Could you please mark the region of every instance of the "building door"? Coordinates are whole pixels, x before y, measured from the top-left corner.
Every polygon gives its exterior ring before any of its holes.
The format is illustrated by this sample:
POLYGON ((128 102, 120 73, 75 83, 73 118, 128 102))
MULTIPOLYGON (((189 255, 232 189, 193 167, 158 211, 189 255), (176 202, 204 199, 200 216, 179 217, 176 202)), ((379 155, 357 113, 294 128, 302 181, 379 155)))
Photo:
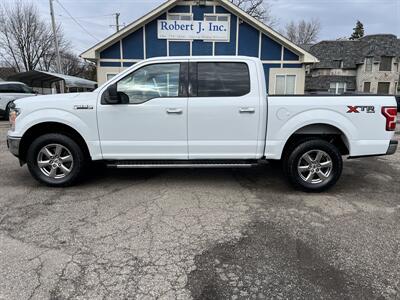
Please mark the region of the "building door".
POLYGON ((118 93, 123 103, 112 105, 102 103, 98 104, 98 125, 102 151, 104 159, 188 159, 187 130, 187 94, 186 89, 187 73, 187 63, 172 62, 170 63, 155 63, 147 65, 135 71, 116 82, 118 93))
POLYGON ((189 159, 256 159, 260 115, 260 95, 259 91, 256 66, 252 63, 238 62, 190 62, 190 78, 188 112, 189 116, 188 123, 189 159))

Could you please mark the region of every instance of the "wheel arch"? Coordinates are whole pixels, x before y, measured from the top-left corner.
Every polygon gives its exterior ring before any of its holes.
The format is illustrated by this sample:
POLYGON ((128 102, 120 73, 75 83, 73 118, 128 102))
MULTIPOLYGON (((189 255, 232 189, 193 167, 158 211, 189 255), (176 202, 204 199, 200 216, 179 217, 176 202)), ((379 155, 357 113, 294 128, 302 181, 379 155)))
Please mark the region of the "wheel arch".
POLYGON ((344 131, 339 128, 338 127, 328 123, 313 123, 299 128, 292 133, 286 141, 282 153, 282 157, 286 157, 287 153, 300 143, 307 140, 316 139, 321 139, 326 141, 336 146, 339 150, 342 155, 347 155, 351 153, 351 144, 349 138, 344 131))
POLYGON ((43 122, 35 125, 29 128, 24 134, 21 139, 20 146, 19 154, 19 158, 22 162, 26 161, 27 152, 29 147, 36 138, 42 135, 52 133, 63 134, 69 137, 75 141, 81 148, 84 154, 87 159, 91 159, 90 151, 87 144, 81 134, 73 128, 65 124, 57 122, 43 122))

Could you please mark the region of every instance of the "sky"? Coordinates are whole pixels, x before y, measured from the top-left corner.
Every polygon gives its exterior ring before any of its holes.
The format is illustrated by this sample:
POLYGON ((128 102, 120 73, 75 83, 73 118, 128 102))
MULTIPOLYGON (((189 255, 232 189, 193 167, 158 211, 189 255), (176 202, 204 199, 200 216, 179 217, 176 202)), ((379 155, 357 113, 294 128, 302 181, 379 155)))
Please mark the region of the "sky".
MULTIPOLYGON (((367 34, 388 33, 394 34, 400 37, 400 0, 265 0, 270 4, 272 15, 278 20, 278 28, 284 28, 285 24, 291 21, 308 20, 316 17, 320 20, 322 27, 319 40, 327 40, 350 36, 357 20, 362 21, 367 34)), ((110 25, 115 24, 115 13, 120 12, 120 24, 129 24, 147 13, 162 3, 164 0, 55 0, 54 5, 56 21, 61 24, 66 37, 71 43, 74 51, 79 54, 91 47, 98 42, 112 34, 116 29, 110 25), (71 14, 69 15, 63 8, 63 7, 71 14), (71 17, 75 18, 79 26, 71 17)), ((22 0, 35 3, 43 19, 50 22, 49 5, 49 0, 22 0)), ((2 0, 2 1, 16 4, 16 0, 2 0)))

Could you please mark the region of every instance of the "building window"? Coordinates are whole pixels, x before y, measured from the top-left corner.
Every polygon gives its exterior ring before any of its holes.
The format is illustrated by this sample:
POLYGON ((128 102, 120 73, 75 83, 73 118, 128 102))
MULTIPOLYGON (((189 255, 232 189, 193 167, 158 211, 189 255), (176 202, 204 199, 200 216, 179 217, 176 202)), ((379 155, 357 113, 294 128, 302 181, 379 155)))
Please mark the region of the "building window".
POLYGON ((388 95, 390 91, 390 82, 379 82, 378 85, 378 89, 377 93, 380 94, 384 95, 388 95))
POLYGON ((228 14, 204 14, 204 21, 221 21, 221 22, 225 21, 225 22, 229 21, 230 15, 228 14))
POLYGON ((168 15, 167 19, 170 20, 192 21, 193 19, 193 14, 187 13, 168 13, 168 15))
POLYGON ((381 57, 380 67, 380 71, 391 71, 392 69, 392 57, 384 56, 381 57))
POLYGON ((395 94, 400 94, 400 90, 399 83, 397 82, 395 82, 395 94))
POLYGON ((371 89, 371 82, 364 82, 364 86, 363 91, 366 93, 370 93, 371 89))
POLYGON ((276 75, 275 92, 276 95, 291 95, 295 94, 296 75, 276 75))
POLYGON ((111 79, 117 75, 118 74, 113 74, 109 73, 105 75, 107 76, 106 77, 107 81, 111 80, 111 79))
POLYGON ((339 94, 344 94, 347 90, 347 83, 345 82, 334 82, 330 83, 329 93, 334 94, 341 95, 339 94))
POLYGON ((198 63, 198 91, 197 93, 198 97, 238 97, 246 95, 250 92, 250 78, 248 66, 244 63, 226 62, 218 63, 220 62, 207 62, 203 63, 198 63))
POLYGON ((365 71, 368 72, 372 72, 373 66, 373 57, 367 57, 365 60, 365 71))

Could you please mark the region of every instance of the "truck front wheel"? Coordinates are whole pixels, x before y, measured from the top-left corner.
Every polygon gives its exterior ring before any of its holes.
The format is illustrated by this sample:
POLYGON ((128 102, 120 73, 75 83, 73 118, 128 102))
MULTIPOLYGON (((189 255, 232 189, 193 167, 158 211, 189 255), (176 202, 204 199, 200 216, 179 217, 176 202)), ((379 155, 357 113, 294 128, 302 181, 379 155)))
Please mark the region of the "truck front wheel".
POLYGON ((294 186, 307 192, 321 192, 326 190, 336 184, 342 172, 343 164, 341 153, 335 146, 323 140, 315 139, 317 140, 309 140, 302 143, 297 146, 288 154, 284 160, 284 171, 290 181, 294 186))
POLYGON ((36 180, 49 186, 58 187, 63 187, 72 185, 81 175, 84 167, 85 157, 80 147, 74 140, 67 136, 60 134, 46 134, 35 139, 28 149, 27 160, 27 164, 30 172, 36 180))

